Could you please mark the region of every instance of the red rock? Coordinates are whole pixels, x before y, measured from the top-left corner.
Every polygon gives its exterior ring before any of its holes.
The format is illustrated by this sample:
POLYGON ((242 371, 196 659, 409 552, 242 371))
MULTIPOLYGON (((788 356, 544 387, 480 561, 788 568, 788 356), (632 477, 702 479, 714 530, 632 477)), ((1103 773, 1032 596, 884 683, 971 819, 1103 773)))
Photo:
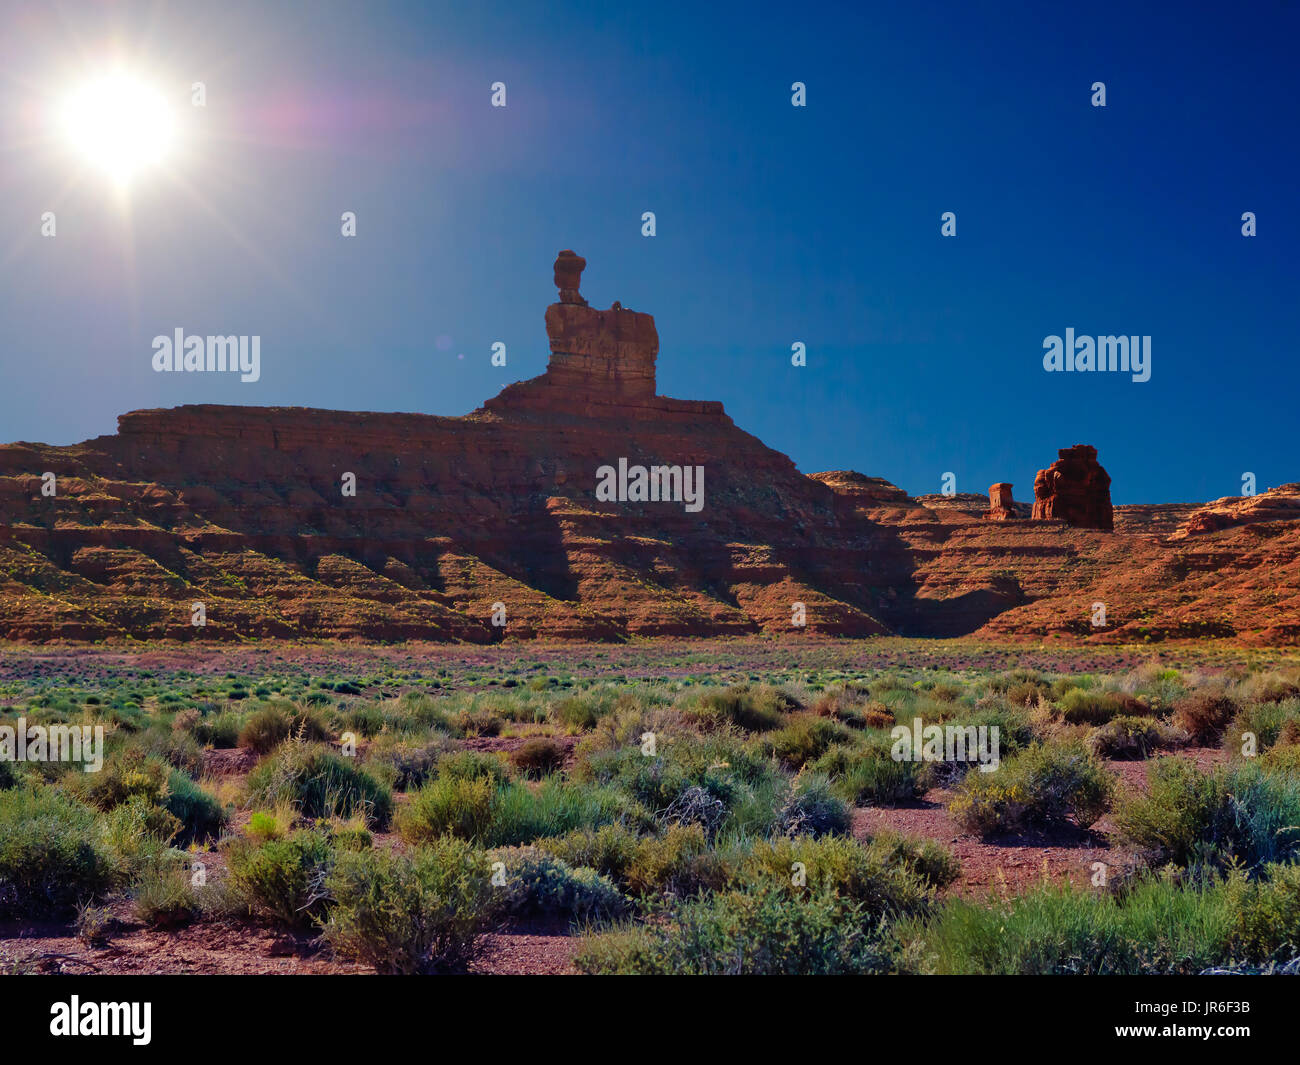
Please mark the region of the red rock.
POLYGON ((1035 497, 1032 514, 1034 520, 1060 520, 1077 527, 1112 530, 1114 523, 1110 492, 1110 477, 1098 462, 1096 448, 1087 444, 1059 450, 1057 461, 1037 474, 1034 487, 1035 497))
POLYGON ((997 483, 989 487, 989 493, 990 505, 989 510, 985 512, 985 519, 993 521, 1002 521, 1017 520, 1019 516, 1012 496, 1012 483, 997 483))

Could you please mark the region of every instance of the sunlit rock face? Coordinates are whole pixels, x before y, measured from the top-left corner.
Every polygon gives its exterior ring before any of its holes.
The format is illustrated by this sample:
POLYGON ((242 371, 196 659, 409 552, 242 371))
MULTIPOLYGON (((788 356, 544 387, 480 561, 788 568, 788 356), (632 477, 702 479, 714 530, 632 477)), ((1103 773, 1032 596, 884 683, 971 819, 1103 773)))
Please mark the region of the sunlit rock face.
POLYGON ((1112 530, 1114 522, 1110 493, 1110 477, 1097 461, 1097 449, 1087 444, 1058 450, 1058 460, 1049 467, 1038 472, 1035 481, 1035 499, 1032 515, 1035 520, 1060 520, 1077 527, 1112 530))

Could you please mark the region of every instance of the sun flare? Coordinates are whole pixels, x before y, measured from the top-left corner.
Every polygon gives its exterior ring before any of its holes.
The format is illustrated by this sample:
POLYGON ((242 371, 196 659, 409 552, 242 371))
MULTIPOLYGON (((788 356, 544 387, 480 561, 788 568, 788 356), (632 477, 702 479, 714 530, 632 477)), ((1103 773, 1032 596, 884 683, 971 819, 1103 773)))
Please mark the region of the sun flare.
POLYGON ((118 70, 104 74, 83 83, 67 97, 59 116, 62 135, 71 149, 119 186, 125 186, 139 173, 157 165, 167 157, 175 139, 175 115, 165 96, 153 86, 127 72, 118 70))

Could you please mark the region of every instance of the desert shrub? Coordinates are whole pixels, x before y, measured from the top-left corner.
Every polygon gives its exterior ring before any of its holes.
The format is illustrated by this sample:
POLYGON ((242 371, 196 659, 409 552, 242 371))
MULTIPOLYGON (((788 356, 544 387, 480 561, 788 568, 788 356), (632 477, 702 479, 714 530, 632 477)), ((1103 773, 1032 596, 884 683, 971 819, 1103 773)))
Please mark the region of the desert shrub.
POLYGON ((660 836, 653 836, 640 839, 621 879, 632 894, 641 895, 668 892, 680 898, 719 888, 726 883, 727 873, 723 860, 709 845, 708 838, 700 825, 685 826, 674 825, 660 836))
POLYGON ((110 889, 114 880, 114 861, 97 828, 94 811, 50 788, 14 788, 0 793, 0 912, 13 917, 44 918, 71 914, 79 903, 96 899, 110 889))
POLYGON ((931 905, 934 892, 916 871, 887 848, 870 849, 847 837, 827 837, 816 839, 806 838, 778 838, 754 843, 749 852, 736 860, 731 870, 731 886, 739 890, 751 885, 773 884, 801 897, 828 895, 859 904, 864 915, 876 918, 921 913, 931 905), (796 884, 791 871, 801 865, 805 884, 796 884))
POLYGON ((215 748, 233 748, 237 746, 242 725, 242 715, 234 711, 206 714, 191 726, 191 731, 197 743, 215 748))
POLYGON ((1250 871, 1269 863, 1295 860, 1300 854, 1300 779, 1266 772, 1257 765, 1218 769, 1208 775, 1182 759, 1164 758, 1147 767, 1148 794, 1126 797, 1113 816, 1122 840, 1151 853, 1153 860, 1195 869, 1222 868, 1235 860, 1250 871))
POLYGON ((688 785, 656 816, 663 825, 700 826, 711 839, 727 818, 727 807, 724 801, 716 797, 705 787, 698 785, 688 785))
POLYGON ((1267 751, 1260 759, 1260 766, 1266 771, 1283 775, 1290 775, 1300 778, 1300 744, 1287 744, 1279 743, 1267 751))
POLYGON ((437 766, 438 777, 442 779, 459 779, 468 780, 485 779, 494 784, 501 784, 510 779, 510 773, 504 761, 496 754, 472 751, 461 751, 444 756, 437 766))
POLYGON ((156 860, 183 829, 180 820, 166 809, 140 797, 135 797, 115 807, 106 815, 102 815, 103 838, 113 859, 117 879, 127 881, 134 877, 148 862, 156 860))
POLYGON ((392 798, 389 789, 350 760, 339 756, 322 745, 294 742, 285 744, 271 757, 263 760, 249 775, 247 783, 248 795, 254 805, 268 807, 287 801, 298 807, 304 817, 317 818, 363 816, 372 827, 383 830, 387 825, 392 811, 392 798))
POLYGON ((1219 736, 1238 714, 1239 707, 1233 698, 1221 692, 1196 691, 1174 703, 1173 723, 1199 741, 1209 741, 1219 736))
POLYGON ((594 828, 619 821, 639 828, 651 824, 649 814, 617 789, 566 782, 561 783, 549 778, 534 788, 520 782, 513 782, 499 789, 500 800, 488 837, 483 841, 485 846, 508 846, 530 843, 542 837, 559 836, 581 827, 594 828))
POLYGON ((767 755, 775 757, 787 768, 796 770, 824 754, 832 745, 851 743, 853 735, 846 727, 832 720, 811 714, 801 714, 790 718, 788 724, 765 735, 760 749, 767 755))
POLYGON ((108 906, 88 902, 80 904, 77 908, 74 928, 78 939, 88 946, 95 948, 105 947, 119 928, 119 923, 108 906))
POLYGON ((441 738, 431 741, 422 743, 403 740, 381 747, 371 747, 367 752, 366 766, 369 771, 395 791, 409 791, 422 785, 434 775, 440 760, 446 755, 447 741, 441 738))
POLYGON ((280 707, 273 705, 267 705, 251 713, 244 721, 239 736, 238 745, 250 749, 259 754, 267 754, 290 736, 290 716, 280 707))
POLYGON ((1098 893, 1068 884, 1042 884, 1023 895, 983 904, 958 898, 950 899, 931 920, 905 922, 898 931, 907 970, 941 974, 1087 974, 1196 973, 1230 957, 1233 916, 1221 889, 1181 884, 1168 880, 1148 880, 1121 894, 1098 893))
POLYGON ((1256 702, 1244 707, 1226 730, 1223 741, 1223 748, 1241 756, 1247 749, 1260 753, 1278 744, 1295 743, 1300 737, 1300 700, 1291 699, 1277 702, 1256 702), (1246 737, 1253 737, 1248 746, 1246 737))
POLYGON ((1049 697, 1050 686, 1040 681, 1021 680, 1010 684, 1001 691, 1008 706, 1022 708, 1034 707, 1041 699, 1049 697))
POLYGON ((1036 745, 1005 761, 993 772, 974 771, 965 775, 947 809, 965 830, 985 835, 1022 831, 1028 828, 1056 829, 1072 822, 1085 829, 1092 825, 1108 809, 1114 789, 1113 777, 1079 744, 1036 745))
POLYGON ((262 842, 283 838, 286 833, 284 828, 275 814, 267 811, 255 811, 251 815, 247 831, 250 838, 262 842))
POLYGON ((585 752, 576 770, 579 778, 617 787, 645 807, 663 815, 684 805, 698 805, 687 792, 696 787, 724 805, 726 829, 765 832, 774 824, 776 803, 783 784, 771 762, 740 743, 734 735, 719 734, 701 738, 676 737, 669 734, 660 737, 657 756, 645 757, 637 746, 585 752))
POLYGON ((847 832, 851 825, 850 813, 843 801, 832 793, 831 784, 826 775, 814 773, 800 773, 778 813, 778 830, 782 835, 810 835, 816 837, 829 834, 842 834, 847 832))
POLYGON ((504 725, 504 719, 492 709, 482 708, 480 709, 467 709, 447 715, 445 719, 446 727, 452 734, 460 736, 498 736, 504 725))
POLYGON ((594 727, 606 711, 599 701, 588 695, 571 695, 559 700, 553 704, 550 710, 551 717, 559 724, 574 730, 588 730, 594 727))
POLYGON ((931 697, 941 702, 950 703, 956 702, 964 692, 964 687, 959 683, 948 681, 939 681, 930 686, 929 693, 931 697))
POLYGON ((334 851, 326 834, 318 831, 297 831, 287 837, 259 844, 243 838, 231 840, 226 850, 228 873, 231 890, 239 905, 249 913, 294 927, 308 927, 324 910, 325 898, 322 888, 324 878, 334 859, 334 851))
POLYGON ((14 767, 14 763, 8 760, 0 760, 0 791, 6 790, 17 785, 19 781, 19 775, 14 767))
POLYGON ((324 930, 324 937, 340 955, 359 959, 386 974, 414 974, 464 970, 479 948, 480 939, 496 918, 487 859, 481 850, 451 837, 443 837, 407 856, 378 849, 340 855, 325 883, 333 902, 324 930))
POLYGON ((882 702, 871 700, 855 685, 849 684, 824 692, 813 702, 811 709, 814 714, 835 719, 854 728, 884 728, 894 726, 895 714, 882 702))
POLYGON ((1145 759, 1158 749, 1177 746, 1184 738, 1183 734, 1151 718, 1120 716, 1095 729, 1087 738, 1087 747, 1097 758, 1110 759, 1145 759))
POLYGON ((178 770, 173 770, 168 777, 167 795, 161 805, 181 822, 182 829, 176 841, 181 846, 194 842, 201 842, 218 837, 228 818, 227 812, 217 799, 206 792, 195 782, 178 770))
POLYGON ((673 974, 688 975, 744 974, 767 975, 860 974, 887 971, 889 961, 874 930, 863 918, 858 907, 834 896, 818 894, 799 900, 778 887, 764 886, 745 891, 727 891, 679 903, 669 919, 649 926, 623 928, 614 932, 584 938, 574 961, 579 970, 595 974, 673 974))
POLYGON ((686 707, 686 718, 715 727, 735 726, 746 731, 761 732, 779 728, 785 723, 786 715, 800 707, 790 694, 778 688, 767 685, 738 684, 719 690, 706 691, 686 707))
POLYGON ((77 797, 101 810, 108 811, 133 798, 140 798, 150 803, 161 804, 165 797, 171 768, 162 759, 137 749, 128 747, 117 750, 107 757, 101 770, 96 773, 75 772, 66 778, 68 788, 77 797))
POLYGON ((1258 703, 1274 703, 1300 698, 1300 685, 1296 679, 1272 673, 1262 673, 1247 677, 1240 686, 1239 691, 1243 699, 1258 703))
POLYGON ((1300 955, 1300 866, 1276 864, 1263 868, 1261 876, 1251 879, 1239 874, 1229 877, 1226 888, 1228 910, 1233 915, 1231 937, 1234 955, 1250 963, 1286 962, 1300 955))
POLYGON ((917 799, 928 790, 933 773, 930 763, 893 759, 887 738, 856 747, 836 745, 809 766, 813 771, 826 774, 831 780, 833 792, 851 805, 888 805, 917 799))
POLYGON ((397 827, 403 838, 412 843, 426 842, 448 834, 486 846, 512 846, 530 843, 542 837, 561 836, 580 827, 592 828, 629 818, 642 824, 647 815, 619 791, 606 787, 561 783, 548 779, 535 789, 519 781, 496 786, 486 778, 468 779, 440 777, 418 791, 399 813, 397 827))
POLYGON ((431 842, 448 834, 467 840, 481 840, 488 835, 500 803, 499 792, 494 782, 486 777, 440 776, 422 787, 397 813, 396 828, 404 840, 414 844, 431 842))
POLYGON ((143 732, 132 744, 133 748, 146 754, 159 758, 173 767, 194 775, 201 772, 203 759, 201 746, 189 732, 171 727, 164 722, 158 722, 143 732))
POLYGON ((337 712, 336 721, 341 731, 352 731, 368 738, 376 736, 383 731, 386 723, 386 714, 380 706, 373 703, 357 703, 337 712))
POLYGON ((563 746, 549 737, 536 736, 528 739, 510 755, 510 760, 515 769, 525 776, 536 779, 559 771, 564 763, 565 751, 563 746))
POLYGON ((153 928, 169 928, 189 923, 197 914, 199 909, 197 897, 191 882, 191 873, 173 852, 159 855, 139 872, 131 890, 133 909, 138 920, 153 928))
POLYGON ((1067 723, 1098 725, 1103 724, 1118 716, 1139 716, 1152 714, 1151 708, 1137 697, 1124 692, 1092 689, 1076 689, 1068 690, 1061 698, 1059 704, 1061 718, 1067 723))
POLYGON ((536 846, 576 867, 588 867, 619 882, 624 882, 624 875, 635 859, 641 839, 637 834, 622 824, 615 822, 595 828, 580 828, 559 837, 541 837, 536 842, 536 846))
POLYGON ((905 835, 890 831, 882 831, 874 834, 865 848, 868 854, 889 866, 899 865, 909 870, 928 886, 939 890, 957 881, 961 875, 961 863, 946 847, 932 839, 905 835))
POLYGON ((601 920, 617 917, 627 910, 628 902, 611 881, 591 868, 576 868, 536 846, 499 849, 491 853, 490 860, 502 862, 505 866, 504 909, 509 915, 522 918, 542 916, 587 920, 601 920))

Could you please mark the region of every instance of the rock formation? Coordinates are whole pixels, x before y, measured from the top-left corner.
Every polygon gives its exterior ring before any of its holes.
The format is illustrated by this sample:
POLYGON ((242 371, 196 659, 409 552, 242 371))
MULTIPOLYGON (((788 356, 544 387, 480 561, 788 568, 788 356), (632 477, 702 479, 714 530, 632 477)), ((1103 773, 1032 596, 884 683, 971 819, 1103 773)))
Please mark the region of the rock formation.
POLYGON ((1011 483, 997 483, 989 487, 989 493, 990 505, 984 516, 987 520, 996 521, 1004 521, 1015 520, 1019 517, 1013 500, 1011 483))
POLYGON ((770 634, 1057 636, 1100 642, 1220 635, 1266 646, 1300 643, 1300 514, 1293 519, 1294 490, 1231 507, 1226 529, 1217 503, 1183 540, 1167 535, 1195 510, 1189 505, 1117 508, 1114 534, 1064 523, 1112 525, 1107 480, 1091 448, 1070 449, 1040 477, 1033 514, 1065 522, 984 521, 990 503, 981 496, 911 497, 885 480, 842 469, 804 477, 788 458, 734 425, 719 403, 671 399, 655 393, 658 336, 650 315, 589 308, 578 292, 583 260, 563 252, 554 267, 561 300, 546 311, 551 357, 544 375, 514 384, 465 417, 204 405, 124 413, 115 434, 68 446, 0 444, 0 638, 34 641, 167 638, 195 641, 271 637, 468 640, 770 634), (706 505, 696 514, 673 502, 604 502, 595 497, 598 467, 620 461, 703 466, 706 505), (1100 632, 1089 625, 1091 602, 1106 601, 1110 624, 1100 632), (206 626, 191 625, 193 603, 205 603, 206 626), (794 603, 805 605, 807 626, 791 626, 794 603), (506 628, 491 625, 497 602, 506 606, 506 628), (345 473, 355 476, 355 496, 340 492, 345 473), (56 475, 57 492, 45 493, 46 471, 56 475))
POLYGON ((1087 444, 1058 450, 1059 459, 1046 469, 1037 472, 1034 487, 1035 500, 1032 513, 1033 520, 1060 520, 1077 527, 1113 530, 1113 510, 1110 497, 1110 477, 1098 462, 1096 448, 1087 444))
POLYGON ((561 251, 553 270, 561 299, 546 308, 545 323, 551 354, 545 375, 508 386, 484 405, 487 410, 501 412, 556 414, 697 422, 706 419, 730 423, 720 403, 676 400, 656 396, 656 368, 659 340, 653 316, 623 308, 618 302, 605 312, 590 307, 577 288, 587 261, 570 251, 561 251))

